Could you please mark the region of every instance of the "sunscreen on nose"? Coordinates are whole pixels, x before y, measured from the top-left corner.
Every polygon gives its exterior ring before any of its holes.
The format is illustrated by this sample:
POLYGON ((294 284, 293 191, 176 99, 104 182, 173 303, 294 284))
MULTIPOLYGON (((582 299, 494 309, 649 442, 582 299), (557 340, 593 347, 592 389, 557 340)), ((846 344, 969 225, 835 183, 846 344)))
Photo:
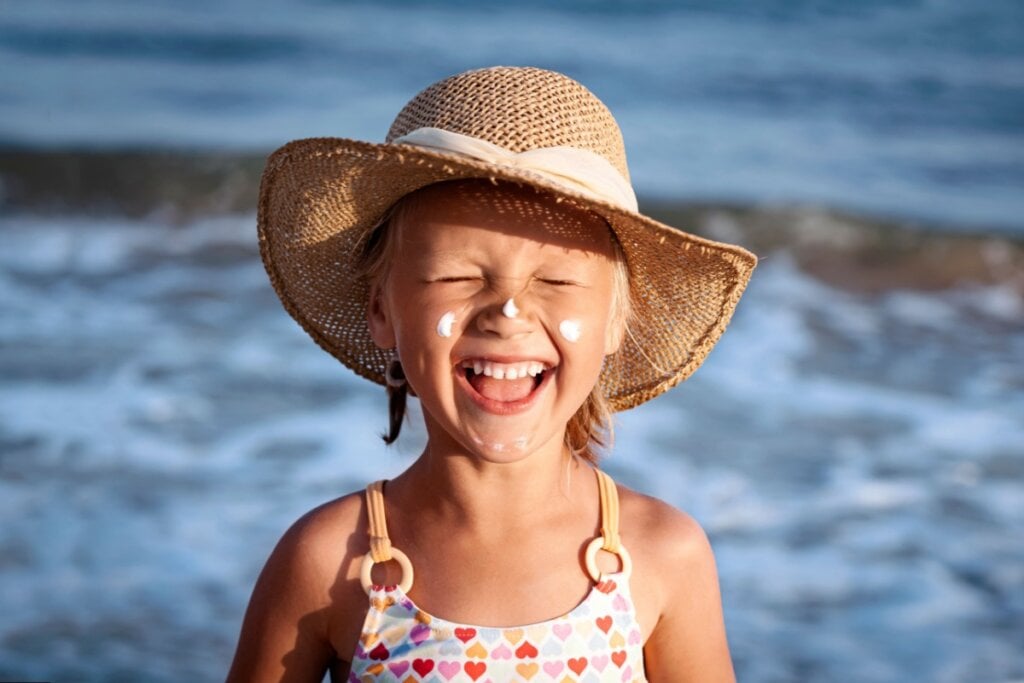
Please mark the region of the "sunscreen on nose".
POLYGON ((514 300, 510 297, 505 303, 502 309, 502 313, 508 318, 513 319, 518 316, 519 310, 516 306, 514 300))
POLYGON ((446 338, 452 336, 452 327, 455 320, 455 313, 451 311, 448 311, 441 316, 437 324, 436 330, 438 335, 446 338))
POLYGON ((559 331, 563 338, 570 342, 574 343, 578 341, 581 335, 581 330, 580 321, 568 319, 562 321, 559 325, 559 331))

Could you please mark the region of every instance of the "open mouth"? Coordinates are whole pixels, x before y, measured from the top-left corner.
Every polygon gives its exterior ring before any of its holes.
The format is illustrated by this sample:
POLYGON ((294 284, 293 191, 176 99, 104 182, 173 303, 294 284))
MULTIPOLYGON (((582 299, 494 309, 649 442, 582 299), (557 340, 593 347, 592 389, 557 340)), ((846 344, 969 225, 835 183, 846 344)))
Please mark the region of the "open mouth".
POLYGON ((459 367, 461 376, 469 387, 474 398, 486 408, 495 412, 506 412, 510 409, 525 408, 554 371, 554 366, 538 361, 527 361, 512 363, 498 363, 486 360, 474 359, 463 361, 459 367))

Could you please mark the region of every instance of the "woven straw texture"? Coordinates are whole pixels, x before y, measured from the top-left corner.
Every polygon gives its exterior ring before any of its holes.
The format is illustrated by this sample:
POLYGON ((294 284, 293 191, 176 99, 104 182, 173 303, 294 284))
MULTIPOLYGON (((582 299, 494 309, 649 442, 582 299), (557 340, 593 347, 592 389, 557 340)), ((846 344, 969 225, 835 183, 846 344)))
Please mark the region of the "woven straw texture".
MULTIPOLYGON (((365 240, 387 210, 402 196, 432 183, 465 178, 487 178, 527 184, 555 193, 604 217, 619 238, 629 266, 635 320, 620 350, 606 359, 600 383, 613 411, 628 409, 653 398, 687 378, 698 368, 724 331, 756 265, 757 257, 740 246, 704 239, 603 201, 591 199, 524 169, 483 162, 458 155, 404 145, 370 143, 340 138, 310 138, 289 142, 270 155, 261 182, 258 210, 260 252, 272 283, 287 310, 320 346, 360 375, 383 385, 388 353, 372 344, 366 322, 367 286, 356 277, 352 266, 365 240)), ((458 74, 432 85, 413 98, 397 116, 387 136, 388 141, 421 127, 436 127, 483 139, 516 152, 552 146, 574 146, 600 154, 629 179, 621 133, 611 113, 588 89, 564 75, 536 68, 495 67, 458 74)))

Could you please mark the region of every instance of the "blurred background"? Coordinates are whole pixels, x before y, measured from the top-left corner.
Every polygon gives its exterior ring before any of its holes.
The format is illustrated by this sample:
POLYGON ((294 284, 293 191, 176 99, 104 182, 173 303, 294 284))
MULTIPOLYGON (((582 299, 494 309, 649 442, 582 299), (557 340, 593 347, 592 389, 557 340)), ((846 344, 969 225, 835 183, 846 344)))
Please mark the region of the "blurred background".
POLYGON ((642 210, 695 233, 745 245, 762 259, 727 332, 698 373, 674 391, 617 419, 617 446, 604 465, 620 482, 671 501, 703 524, 716 550, 732 654, 741 681, 1024 681, 1024 5, 1015 0, 615 2, 436 2, 4 0, 0 12, 0 680, 212 682, 225 677, 254 579, 281 532, 307 509, 404 469, 423 443, 416 419, 393 449, 383 447, 384 390, 354 377, 304 335, 273 294, 256 249, 254 196, 267 153, 294 137, 335 136, 381 141, 400 106, 429 83, 465 69, 496 64, 533 65, 563 71, 592 89, 619 118, 642 210))

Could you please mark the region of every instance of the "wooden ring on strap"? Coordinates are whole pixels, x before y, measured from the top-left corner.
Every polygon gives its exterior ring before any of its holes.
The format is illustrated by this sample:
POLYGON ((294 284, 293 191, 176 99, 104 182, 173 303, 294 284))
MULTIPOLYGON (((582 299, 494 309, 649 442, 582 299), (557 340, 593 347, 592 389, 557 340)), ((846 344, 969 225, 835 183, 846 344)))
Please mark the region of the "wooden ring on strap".
MULTIPOLYGON (((603 536, 598 536, 591 540, 586 549, 585 554, 585 563, 587 571, 591 578, 597 583, 599 583, 604 580, 604 575, 598 570, 596 562, 596 556, 598 551, 605 543, 603 536)), ((632 569, 632 562, 631 557, 626 548, 620 545, 619 550, 614 554, 618 555, 622 565, 621 573, 627 578, 631 575, 632 569)))
MULTIPOLYGON (((412 565, 408 557, 401 551, 393 547, 391 549, 392 559, 398 562, 402 570, 402 579, 398 585, 403 593, 408 593, 413 583, 413 570, 412 565)), ((363 558, 360 570, 360 580, 363 588, 368 594, 371 592, 373 584, 371 577, 371 571, 375 562, 369 552, 363 558)))

